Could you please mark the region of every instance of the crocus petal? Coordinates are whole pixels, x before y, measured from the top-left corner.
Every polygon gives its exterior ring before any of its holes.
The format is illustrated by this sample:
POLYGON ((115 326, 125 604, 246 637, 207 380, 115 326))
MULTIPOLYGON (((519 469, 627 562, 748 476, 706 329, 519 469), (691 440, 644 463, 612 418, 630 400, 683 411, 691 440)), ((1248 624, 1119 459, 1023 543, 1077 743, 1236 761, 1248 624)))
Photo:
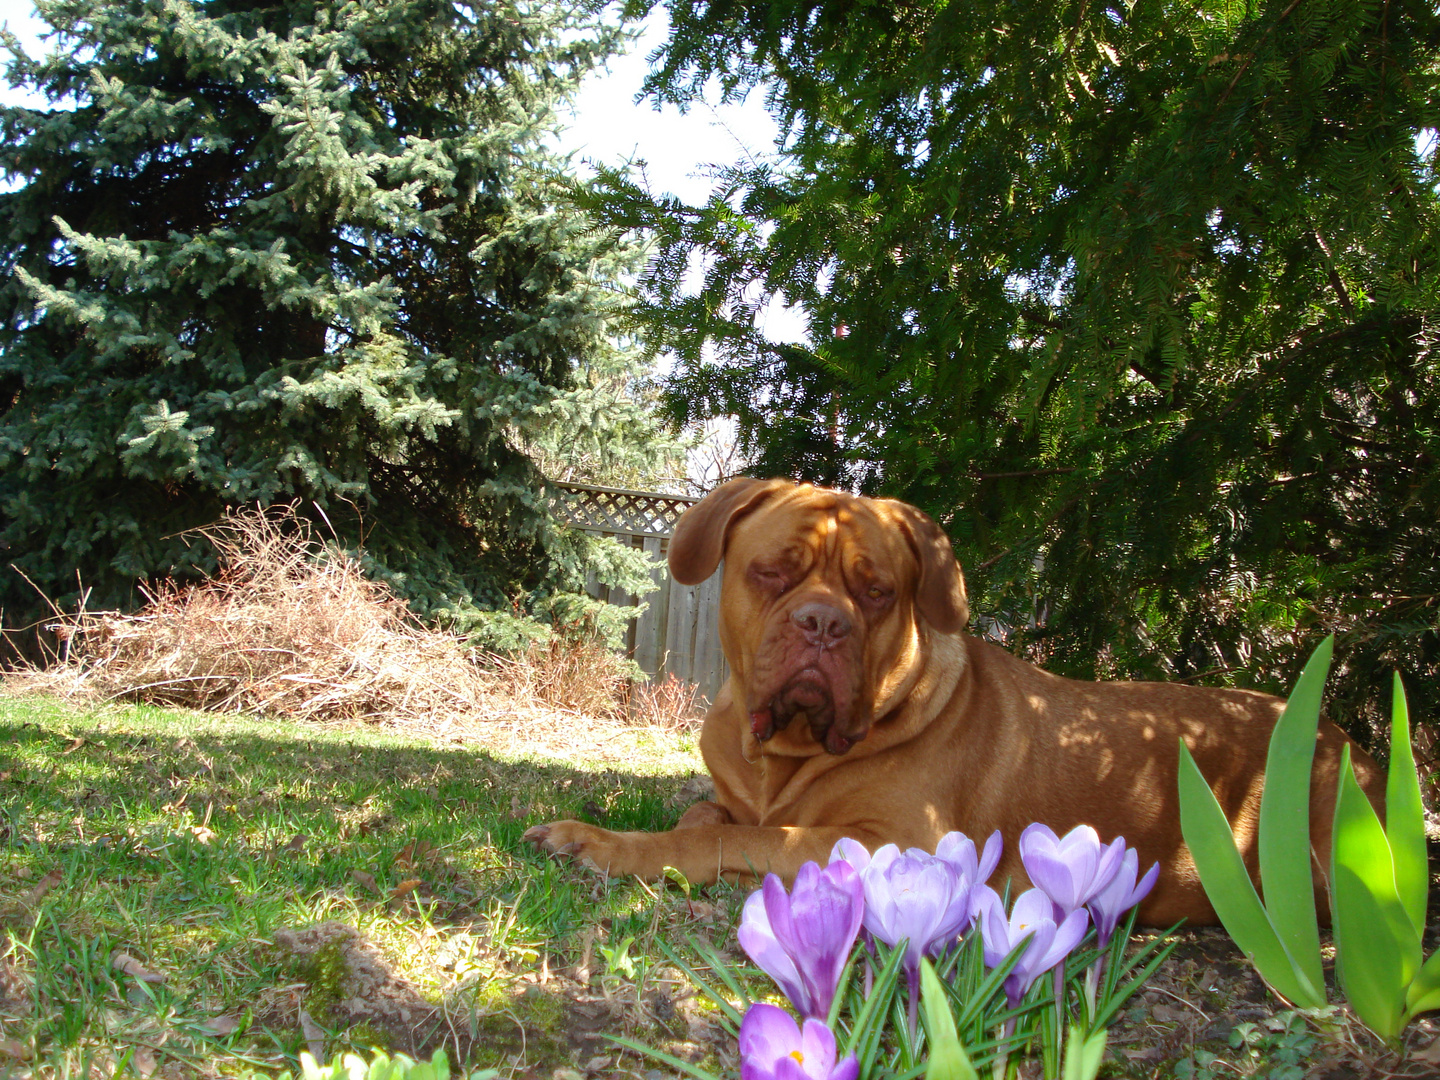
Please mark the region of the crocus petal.
POLYGON ((1081 903, 1088 902, 1089 898, 1109 884, 1118 872, 1127 848, 1123 837, 1118 837, 1102 853, 1095 871, 1089 890, 1081 903))
POLYGON ((887 872, 888 866, 903 855, 896 844, 891 843, 883 845, 872 854, 870 863, 866 870, 874 873, 883 874, 887 872))
POLYGON ((752 1006, 742 1021, 739 1039, 742 1080, 857 1080, 858 1065, 852 1055, 836 1064, 837 1049, 834 1035, 824 1023, 814 1019, 806 1019, 802 1028, 783 1010, 771 1005, 760 1003, 752 1006))
POLYGON ((1058 848, 1060 841, 1058 836, 1049 826, 1036 822, 1027 827, 1022 833, 1019 842, 1022 852, 1031 847, 1042 845, 1051 850, 1058 848))
POLYGON ((843 859, 822 870, 815 861, 802 864, 789 894, 777 875, 767 875, 760 889, 746 900, 739 936, 743 948, 775 980, 800 1013, 808 1018, 828 1015, 843 969, 861 925, 864 908, 864 888, 859 873, 843 859))
POLYGON ((876 851, 862 876, 866 900, 864 924, 875 938, 893 947, 906 939, 906 969, 913 976, 917 971, 923 953, 944 951, 969 921, 969 887, 953 863, 917 848, 902 852, 894 845, 886 845, 876 851))
POLYGON ((858 871, 863 871, 869 864, 871 860, 870 852, 859 841, 846 837, 836 842, 829 857, 829 861, 832 865, 837 861, 844 861, 848 863, 858 871))
POLYGON ((974 880, 974 884, 982 884, 987 881, 997 866, 1002 853, 1003 845, 1003 838, 1001 832, 997 829, 988 838, 979 860, 979 866, 974 880))
POLYGON ((739 1053, 742 1059, 742 1077, 746 1080, 774 1077, 777 1063, 801 1046, 801 1031, 795 1021, 785 1010, 767 1003, 753 1004, 743 1018, 738 1038, 739 1053))
POLYGON ((1078 876, 1084 871, 1056 854, 1047 851, 1031 849, 1022 856, 1023 865, 1033 885, 1048 897, 1056 914, 1060 915, 1074 909, 1082 887, 1078 876))
POLYGON ((756 891, 746 900, 737 936, 742 947, 751 960, 774 980, 786 997, 804 1013, 811 1003, 803 981, 793 960, 776 938, 767 915, 763 891, 756 891))
POLYGON ((837 1052, 835 1037, 827 1025, 819 1020, 807 1019, 802 1027, 800 1044, 806 1074, 821 1079, 828 1077, 835 1063, 837 1052))
POLYGON ((1092 896, 1087 905, 1097 930, 1098 942, 1102 947, 1109 942, 1121 914, 1126 909, 1128 898, 1133 889, 1138 863, 1138 854, 1132 850, 1126 852, 1118 872, 1107 885, 1092 896))
POLYGON ((840 861, 822 870, 814 863, 804 864, 790 896, 790 912, 794 935, 791 941, 780 940, 794 960, 810 996, 809 1016, 824 1016, 828 1014, 846 961, 852 949, 862 921, 864 904, 863 885, 856 870, 846 862, 840 861))
POLYGON ((1035 924, 1043 920, 1055 921, 1051 918, 1053 906, 1045 892, 1037 887, 1025 891, 1014 901, 1009 921, 1011 926, 1035 924))
POLYGON ((963 832, 949 832, 938 842, 935 853, 937 857, 951 864, 957 871, 967 885, 972 885, 984 880, 988 875, 981 875, 975 845, 963 832))
MULTIPOLYGON (((773 873, 767 875, 762 883, 762 894, 766 913, 774 936, 792 957, 796 954, 796 932, 791 913, 790 899, 780 878, 773 873)), ((797 883, 805 879, 807 868, 815 864, 805 864, 797 874, 797 883)))
POLYGON ((1144 900, 1152 890, 1158 879, 1160 868, 1157 861, 1149 869, 1133 891, 1130 898, 1132 906, 1144 900))
POLYGON ((985 964, 991 968, 998 966, 1011 950, 1009 922, 1006 918, 1001 898, 995 890, 987 885, 981 885, 972 894, 972 907, 975 911, 981 929, 985 964))
POLYGON ((1085 936, 1089 925, 1089 916, 1085 909, 1081 908, 1071 913, 1060 924, 1057 928, 1056 934, 1051 946, 1051 951, 1054 955, 1046 966, 1045 971, 1052 967, 1071 952, 1085 936))

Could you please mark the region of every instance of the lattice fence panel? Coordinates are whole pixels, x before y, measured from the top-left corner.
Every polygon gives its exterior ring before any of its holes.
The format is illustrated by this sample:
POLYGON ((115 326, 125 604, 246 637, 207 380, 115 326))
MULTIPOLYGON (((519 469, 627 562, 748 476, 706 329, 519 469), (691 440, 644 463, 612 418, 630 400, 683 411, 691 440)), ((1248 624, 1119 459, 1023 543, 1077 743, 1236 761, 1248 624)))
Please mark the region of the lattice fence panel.
MULTIPOLYGON (((698 500, 676 495, 569 484, 550 485, 550 507, 553 514, 579 528, 617 537, 623 542, 644 549, 653 562, 652 576, 659 589, 640 599, 646 610, 628 626, 625 650, 652 679, 671 674, 696 684, 704 696, 713 701, 728 673, 718 635, 720 574, 694 587, 675 584, 664 565, 669 541, 679 516, 698 500)), ((636 598, 624 593, 615 593, 592 579, 588 590, 599 599, 621 604, 634 603, 636 598)))
POLYGON ((681 514, 698 500, 684 496, 569 484, 553 484, 550 502, 552 513, 579 528, 591 531, 649 537, 667 537, 671 535, 681 514))

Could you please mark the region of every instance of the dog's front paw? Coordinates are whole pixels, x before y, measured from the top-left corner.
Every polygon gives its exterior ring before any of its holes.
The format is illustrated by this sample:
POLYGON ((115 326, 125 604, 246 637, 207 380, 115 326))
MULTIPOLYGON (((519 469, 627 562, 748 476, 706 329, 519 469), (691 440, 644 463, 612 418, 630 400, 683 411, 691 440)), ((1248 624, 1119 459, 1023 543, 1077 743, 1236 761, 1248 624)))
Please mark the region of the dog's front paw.
POLYGON ((522 839, 553 855, 569 857, 582 866, 600 873, 615 876, 633 872, 623 858, 624 839, 621 835, 595 826, 571 820, 567 820, 532 827, 525 832, 522 839))

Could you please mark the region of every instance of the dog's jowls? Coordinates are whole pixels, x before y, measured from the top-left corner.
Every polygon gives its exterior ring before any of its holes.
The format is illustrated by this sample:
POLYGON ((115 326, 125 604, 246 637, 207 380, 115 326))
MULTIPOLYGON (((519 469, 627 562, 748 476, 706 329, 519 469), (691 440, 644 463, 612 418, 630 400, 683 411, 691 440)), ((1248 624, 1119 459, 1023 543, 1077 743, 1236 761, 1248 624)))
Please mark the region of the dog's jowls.
MULTIPOLYGON (((998 827, 1007 842, 996 880, 1028 885, 1015 845, 1022 828, 1039 820, 1061 833, 1085 822, 1108 840, 1121 835, 1138 850, 1142 867, 1159 860, 1162 877, 1140 912, 1148 924, 1215 921, 1180 834, 1176 784, 1179 739, 1183 737, 1225 809, 1253 876, 1262 776, 1269 735, 1284 703, 1256 692, 1152 683, 1088 683, 1059 678, 962 632, 969 614, 963 579, 947 537, 927 515, 901 502, 863 498, 790 482, 741 479, 721 486, 682 517, 668 557, 676 581, 697 584, 723 564, 721 639, 732 674, 705 720, 700 746, 716 787, 716 801, 696 804, 669 833, 618 833, 570 820, 534 827, 526 838, 604 872, 657 877, 672 865, 694 883, 774 871, 789 879, 805 860, 825 861, 836 839, 851 836, 873 849, 888 842, 931 849, 944 833, 959 829, 980 841, 998 827)), ((1317 885, 1327 862, 1336 776, 1345 735, 1324 722, 1316 746, 1311 824, 1317 885)), ((1352 751, 1361 783, 1378 803, 1383 781, 1372 759, 1357 747, 1352 751)))

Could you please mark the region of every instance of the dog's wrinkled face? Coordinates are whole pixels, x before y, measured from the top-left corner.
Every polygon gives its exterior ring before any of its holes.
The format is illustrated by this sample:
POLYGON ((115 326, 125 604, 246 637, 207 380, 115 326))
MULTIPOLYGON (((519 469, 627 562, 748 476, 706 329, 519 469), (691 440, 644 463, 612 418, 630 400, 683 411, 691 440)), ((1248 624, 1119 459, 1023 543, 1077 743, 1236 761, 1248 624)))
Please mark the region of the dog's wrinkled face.
POLYGON ((864 737, 918 672, 922 661, 921 619, 949 633, 963 625, 966 613, 963 585, 947 540, 930 519, 906 504, 785 483, 742 480, 724 486, 687 514, 672 546, 671 564, 677 580, 703 579, 724 551, 721 636, 754 735, 764 742, 802 717, 814 741, 833 754, 843 754, 864 737), (702 526, 711 549, 703 549, 696 535, 702 526))

